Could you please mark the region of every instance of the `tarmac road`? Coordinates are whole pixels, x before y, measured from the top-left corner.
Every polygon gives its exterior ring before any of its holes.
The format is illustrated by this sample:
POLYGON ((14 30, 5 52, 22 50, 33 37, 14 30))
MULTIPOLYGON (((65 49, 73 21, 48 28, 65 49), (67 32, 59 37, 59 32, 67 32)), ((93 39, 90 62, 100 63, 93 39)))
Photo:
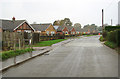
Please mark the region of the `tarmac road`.
POLYGON ((98 40, 100 36, 92 36, 90 37, 84 37, 77 39, 76 39, 73 41, 64 45, 57 47, 53 50, 48 53, 48 54, 41 56, 39 56, 22 64, 21 64, 18 66, 13 67, 4 72, 3 73, 3 77, 118 77, 118 54, 113 50, 105 46, 98 40))

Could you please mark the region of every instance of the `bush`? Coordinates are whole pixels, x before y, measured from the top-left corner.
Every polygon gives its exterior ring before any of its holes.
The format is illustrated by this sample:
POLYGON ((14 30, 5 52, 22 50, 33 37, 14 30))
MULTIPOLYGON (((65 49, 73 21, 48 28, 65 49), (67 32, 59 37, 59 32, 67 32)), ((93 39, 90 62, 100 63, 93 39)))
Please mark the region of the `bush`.
POLYGON ((103 35, 102 33, 104 40, 107 36, 107 32, 105 31, 104 30, 103 35))
POLYGON ((14 51, 14 50, 7 51, 0 53, 0 57, 3 59, 1 60, 5 60, 12 57, 17 56, 21 54, 25 54, 24 53, 33 51, 35 49, 28 48, 27 49, 17 50, 14 51))
POLYGON ((117 46, 117 44, 112 42, 106 41, 104 44, 109 47, 115 49, 117 46))
POLYGON ((105 31, 109 31, 107 32, 113 31, 119 29, 120 29, 120 26, 106 26, 105 29, 105 31))
POLYGON ((102 36, 98 39, 103 42, 104 41, 106 40, 102 37, 104 36, 102 36))
POLYGON ((111 31, 107 33, 107 38, 106 36, 107 41, 108 41, 112 42, 117 43, 116 36, 117 38, 117 31, 111 31))
POLYGON ((117 46, 120 47, 120 29, 118 30, 116 30, 116 34, 117 46))

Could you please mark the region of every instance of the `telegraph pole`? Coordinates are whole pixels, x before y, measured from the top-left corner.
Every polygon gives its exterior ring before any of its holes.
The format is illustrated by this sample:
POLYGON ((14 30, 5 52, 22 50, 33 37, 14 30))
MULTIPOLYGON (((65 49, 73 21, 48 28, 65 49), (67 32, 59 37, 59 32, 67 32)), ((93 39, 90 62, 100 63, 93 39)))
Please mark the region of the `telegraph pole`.
POLYGON ((104 31, 104 10, 102 8, 102 28, 104 31))
POLYGON ((111 27, 113 23, 112 19, 111 18, 111 27))
POLYGON ((102 8, 102 33, 103 35, 104 27, 104 10, 102 8))

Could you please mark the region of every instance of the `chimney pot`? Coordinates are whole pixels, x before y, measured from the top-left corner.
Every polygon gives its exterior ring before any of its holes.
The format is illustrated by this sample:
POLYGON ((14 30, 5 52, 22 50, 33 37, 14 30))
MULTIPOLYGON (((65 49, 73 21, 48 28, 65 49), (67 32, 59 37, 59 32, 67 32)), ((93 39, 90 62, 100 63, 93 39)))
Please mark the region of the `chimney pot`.
POLYGON ((15 17, 13 17, 12 20, 15 21, 15 17))

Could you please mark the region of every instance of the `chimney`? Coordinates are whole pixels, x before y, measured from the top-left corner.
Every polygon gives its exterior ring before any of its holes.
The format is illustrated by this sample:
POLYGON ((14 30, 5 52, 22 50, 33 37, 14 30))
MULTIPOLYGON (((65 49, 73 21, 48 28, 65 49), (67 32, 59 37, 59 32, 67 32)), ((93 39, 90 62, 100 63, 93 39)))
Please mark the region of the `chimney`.
POLYGON ((12 20, 15 21, 15 17, 13 17, 12 20))

